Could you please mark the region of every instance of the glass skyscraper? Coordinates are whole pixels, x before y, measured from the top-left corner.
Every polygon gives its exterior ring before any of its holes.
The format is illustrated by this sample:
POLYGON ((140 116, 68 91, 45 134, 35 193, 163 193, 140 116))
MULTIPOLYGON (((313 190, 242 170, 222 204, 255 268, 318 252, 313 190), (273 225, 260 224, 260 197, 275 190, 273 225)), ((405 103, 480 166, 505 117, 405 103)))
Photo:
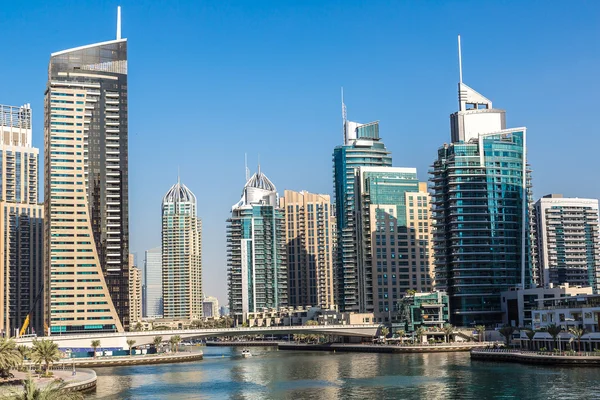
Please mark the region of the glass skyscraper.
POLYGON ((201 222, 197 215, 197 201, 195 195, 183 184, 178 181, 165 195, 162 202, 162 272, 163 314, 164 318, 179 318, 191 320, 196 320, 202 317, 202 304, 203 300, 202 283, 201 222))
POLYGON ((161 246, 145 251, 144 281, 143 294, 143 317, 158 317, 162 318, 163 314, 163 300, 162 277, 162 253, 161 246))
POLYGON ((240 201, 232 207, 231 216, 227 221, 228 283, 229 306, 231 315, 239 323, 245 322, 248 312, 260 312, 266 309, 277 309, 288 306, 286 250, 285 218, 283 210, 279 206, 277 191, 273 183, 261 172, 260 168, 246 183, 240 201))
POLYGON ((358 257, 355 208, 355 173, 357 168, 363 166, 392 166, 391 154, 385 147, 379 136, 379 123, 360 124, 345 119, 345 106, 343 106, 344 112, 343 126, 344 138, 344 144, 335 148, 333 154, 333 171, 337 229, 337 246, 334 278, 335 284, 336 303, 341 311, 361 311, 359 306, 358 257))
POLYGON ((527 163, 526 128, 505 129, 505 111, 492 108, 492 102, 461 82, 459 86, 460 111, 451 116, 452 143, 439 148, 431 173, 434 232, 435 276, 437 289, 447 290, 450 301, 451 323, 461 326, 469 326, 477 324, 492 325, 502 322, 500 292, 517 287, 530 287, 538 281, 534 249, 532 245, 534 224, 531 218, 532 206, 530 173, 527 163))
POLYGON ((129 327, 129 301, 128 150, 127 39, 121 39, 119 26, 116 40, 93 44, 53 53, 50 59, 45 101, 45 214, 49 217, 45 220, 46 296, 46 317, 51 333, 68 333, 123 330, 129 327))

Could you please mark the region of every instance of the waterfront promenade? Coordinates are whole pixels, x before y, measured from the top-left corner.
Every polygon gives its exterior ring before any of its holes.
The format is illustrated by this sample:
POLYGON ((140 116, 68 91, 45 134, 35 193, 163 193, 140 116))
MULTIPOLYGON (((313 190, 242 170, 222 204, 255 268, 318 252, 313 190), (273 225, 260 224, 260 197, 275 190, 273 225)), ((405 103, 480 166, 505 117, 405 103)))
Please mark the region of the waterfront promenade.
POLYGON ((490 361, 499 361, 514 362, 530 364, 583 366, 591 366, 600 367, 600 353, 596 352, 574 352, 574 351, 554 353, 555 352, 544 352, 508 349, 473 349, 471 352, 471 359, 475 360, 490 361))
POLYGON ((108 367, 117 366, 140 365, 147 365, 185 362, 198 361, 203 359, 203 351, 185 352, 147 355, 127 356, 113 356, 93 358, 75 358, 63 359, 53 364, 53 368, 57 369, 62 368, 68 368, 74 366, 77 368, 82 367, 108 367))
MULTIPOLYGON (((66 388, 73 391, 87 391, 92 390, 96 387, 97 381, 97 376, 95 371, 91 369, 78 368, 74 376, 71 369, 61 369, 60 367, 52 370, 53 377, 43 378, 38 378, 36 374, 30 372, 12 371, 15 383, 16 382, 24 381, 30 373, 38 387, 42 388, 56 380, 60 380, 66 383, 66 388)), ((4 386, 4 385, 0 387, 0 396, 5 396, 20 392, 22 389, 22 384, 11 384, 4 386)))
POLYGON ((345 344, 339 343, 317 344, 310 344, 292 343, 281 343, 277 346, 279 350, 314 351, 345 352, 378 353, 430 353, 453 352, 467 352, 473 349, 485 347, 490 345, 490 343, 476 343, 470 342, 443 344, 403 345, 369 344, 345 344))

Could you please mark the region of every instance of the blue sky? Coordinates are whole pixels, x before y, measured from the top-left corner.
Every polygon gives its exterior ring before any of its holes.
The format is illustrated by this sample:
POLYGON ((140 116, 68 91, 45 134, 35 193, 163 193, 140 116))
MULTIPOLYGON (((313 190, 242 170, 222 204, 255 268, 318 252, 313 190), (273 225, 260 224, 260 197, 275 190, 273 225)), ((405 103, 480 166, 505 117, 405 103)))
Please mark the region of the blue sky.
POLYGON ((344 86, 349 119, 361 122, 380 121, 383 140, 393 153, 394 165, 418 167, 420 179, 427 179, 427 168, 436 156, 437 147, 450 140, 448 115, 457 110, 457 68, 456 34, 462 35, 464 82, 491 99, 495 107, 506 109, 508 127, 527 126, 535 197, 551 192, 580 197, 600 198, 597 155, 600 144, 597 97, 600 92, 600 1, 501 1, 299 1, 180 1, 165 7, 165 1, 12 1, 0 8, 4 34, 2 57, 0 103, 15 105, 31 102, 34 115, 34 144, 43 149, 43 98, 50 52, 115 38, 116 5, 123 6, 123 36, 129 39, 130 249, 143 261, 143 250, 160 245, 160 203, 163 195, 176 180, 179 165, 182 180, 197 196, 203 224, 204 292, 226 302, 225 221, 244 184, 244 152, 253 171, 260 153, 261 167, 282 193, 284 189, 332 192, 332 149, 341 142, 340 86, 344 86))

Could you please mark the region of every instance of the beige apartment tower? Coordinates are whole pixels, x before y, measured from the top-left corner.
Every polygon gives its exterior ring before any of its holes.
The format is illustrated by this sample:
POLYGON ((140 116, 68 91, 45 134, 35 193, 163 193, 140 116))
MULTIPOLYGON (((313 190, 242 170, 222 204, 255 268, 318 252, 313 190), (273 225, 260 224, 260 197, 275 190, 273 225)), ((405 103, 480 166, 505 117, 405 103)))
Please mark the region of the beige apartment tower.
POLYGON ((317 306, 323 308, 333 307, 335 303, 333 273, 335 219, 329 195, 315 194, 304 191, 300 192, 285 190, 284 197, 280 199, 280 208, 285 212, 285 225, 287 252, 288 288, 288 301, 290 306, 295 307, 317 306))
POLYGON ((201 318, 203 314, 202 267, 201 238, 201 221, 197 216, 197 201, 195 196, 185 185, 178 181, 165 195, 162 202, 162 279, 163 301, 163 318, 173 318, 193 320, 201 318))
POLYGON ((130 326, 130 330, 134 330, 135 323, 141 321, 142 317, 142 274, 140 269, 135 265, 134 254, 129 254, 129 264, 130 268, 129 275, 129 294, 130 316, 131 325, 130 326))
POLYGON ((31 311, 29 326, 24 332, 42 334, 43 328, 43 312, 41 294, 42 285, 43 245, 43 207, 38 204, 38 165, 39 149, 32 147, 31 107, 27 104, 19 107, 0 105, 0 287, 2 291, 0 298, 0 331, 5 335, 15 336, 31 311))

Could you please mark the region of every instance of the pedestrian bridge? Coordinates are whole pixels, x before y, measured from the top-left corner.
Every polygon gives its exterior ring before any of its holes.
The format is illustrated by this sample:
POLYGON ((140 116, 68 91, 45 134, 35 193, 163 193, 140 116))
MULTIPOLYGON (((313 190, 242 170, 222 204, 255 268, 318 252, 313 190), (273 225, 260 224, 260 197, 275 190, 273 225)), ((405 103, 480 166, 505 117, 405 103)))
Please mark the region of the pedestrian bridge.
MULTIPOLYGON (((250 327, 222 328, 200 329, 171 330, 137 331, 118 333, 104 333, 64 335, 53 335, 43 338, 53 340, 61 349, 74 348, 91 348, 91 341, 99 339, 101 348, 128 348, 127 340, 135 340, 135 346, 151 344, 156 336, 161 336, 163 341, 168 341, 172 337, 177 335, 184 339, 226 336, 275 335, 302 334, 312 334, 361 337, 375 337, 380 325, 362 325, 314 325, 292 326, 250 327)), ((18 344, 31 345, 34 338, 29 337, 16 339, 18 344)))

